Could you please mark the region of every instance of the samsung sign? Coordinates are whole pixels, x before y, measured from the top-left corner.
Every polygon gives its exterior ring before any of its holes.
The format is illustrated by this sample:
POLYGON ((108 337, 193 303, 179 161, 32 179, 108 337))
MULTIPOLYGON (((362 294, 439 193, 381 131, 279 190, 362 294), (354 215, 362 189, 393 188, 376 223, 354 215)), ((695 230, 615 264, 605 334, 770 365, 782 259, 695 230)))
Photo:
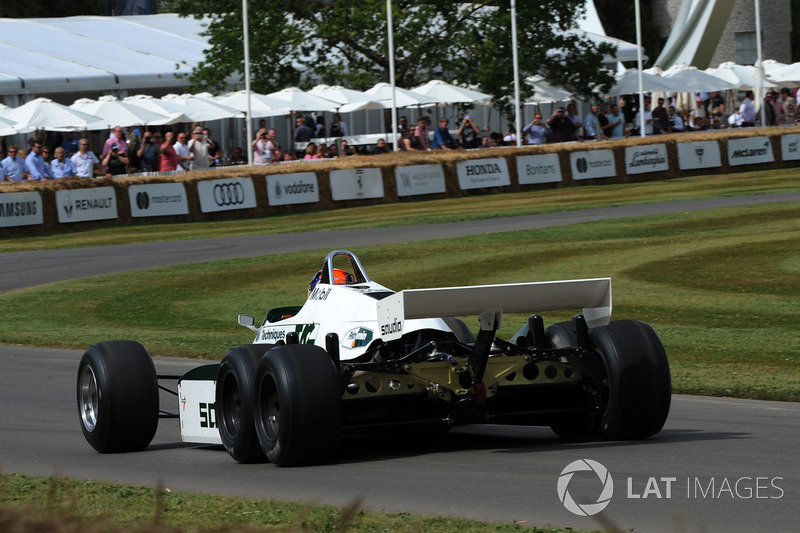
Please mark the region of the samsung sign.
POLYGON ((128 190, 132 217, 166 216, 173 215, 184 215, 189 213, 188 202, 184 183, 160 183, 158 184, 131 185, 128 190))
POLYGON ((255 208, 256 202, 254 185, 250 176, 249 177, 235 178, 218 179, 198 182, 197 187, 201 210, 203 213, 255 208))
POLYGON ((770 140, 766 137, 760 136, 754 137, 735 139, 729 139, 727 143, 728 149, 728 162, 730 166, 734 166, 775 162, 770 140))
POLYGON ((268 197, 270 206, 297 204, 315 203, 319 202, 319 188, 316 173, 312 172, 305 172, 303 173, 297 173, 274 175, 269 175, 266 180, 268 197))
POLYGON ((613 151, 608 149, 602 149, 598 150, 572 152, 570 155, 570 163, 573 180, 578 180, 598 178, 612 177, 616 176, 616 169, 613 151))
POLYGON ((442 193, 446 192, 445 176, 441 164, 428 164, 426 165, 417 165, 398 167, 395 168, 395 174, 398 197, 442 193))
POLYGON ((457 164, 457 170, 459 185, 462 190, 475 189, 499 186, 510 186, 510 178, 506 161, 504 158, 493 158, 491 159, 485 159, 466 161, 459 161, 457 164))
POLYGON ((516 159, 517 163, 517 168, 518 180, 520 185, 547 183, 556 183, 562 181, 562 177, 558 154, 554 153, 524 156, 520 156, 516 159))
POLYGON ((681 170, 716 168, 722 165, 719 145, 717 141, 697 141, 693 142, 681 142, 677 143, 677 147, 679 166, 681 170))
POLYGON ((330 179, 332 200, 336 201, 373 198, 384 198, 384 189, 381 169, 377 168, 364 168, 360 169, 334 170, 330 172, 330 179))
POLYGON ((10 227, 43 224, 42 203, 41 193, 35 191, 29 192, 10 193, 0 194, 0 227, 10 227))
POLYGON ((665 171, 669 169, 666 146, 663 144, 653 144, 649 145, 631 146, 625 148, 625 165, 627 175, 636 174, 665 171))
POLYGON ((96 187, 83 189, 55 190, 58 219, 59 223, 68 223, 112 219, 118 218, 117 201, 115 189, 111 187, 96 187))

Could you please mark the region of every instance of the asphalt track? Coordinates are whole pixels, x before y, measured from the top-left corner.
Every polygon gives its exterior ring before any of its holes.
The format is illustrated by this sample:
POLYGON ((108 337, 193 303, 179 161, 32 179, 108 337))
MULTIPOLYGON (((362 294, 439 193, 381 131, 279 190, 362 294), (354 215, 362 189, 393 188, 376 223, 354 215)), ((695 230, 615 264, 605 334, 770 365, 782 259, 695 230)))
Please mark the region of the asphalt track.
MULTIPOLYGON (((800 510, 800 461, 795 460, 800 436, 800 404, 684 396, 676 395, 664 430, 650 440, 631 442, 588 442, 557 439, 547 428, 484 426, 456 428, 438 441, 393 435, 345 437, 335 462, 320 466, 284 469, 267 464, 237 465, 221 449, 181 444, 175 420, 162 420, 154 442, 145 452, 104 456, 93 452, 81 435, 75 404, 75 383, 80 351, 0 345, 0 468, 4 472, 101 480, 227 495, 281 499, 343 505, 359 500, 364 508, 381 511, 407 512, 580 529, 635 529, 639 531, 795 531, 800 510), (568 464, 590 458, 607 468, 615 487, 607 508, 594 517, 576 516, 561 503, 557 488, 559 476, 568 464)), ((311 249, 322 250, 570 224, 597 220, 759 203, 800 200, 800 192, 570 212, 551 215, 430 226, 219 239, 0 255, 6 273, 0 291, 77 277, 163 265, 311 249), (16 274, 28 270, 34 273, 21 281, 16 274)), ((569 495, 578 503, 594 503, 603 486, 592 472, 577 472, 567 486, 569 495)), ((197 365, 197 361, 157 357, 156 368, 163 373, 179 373, 197 365)))

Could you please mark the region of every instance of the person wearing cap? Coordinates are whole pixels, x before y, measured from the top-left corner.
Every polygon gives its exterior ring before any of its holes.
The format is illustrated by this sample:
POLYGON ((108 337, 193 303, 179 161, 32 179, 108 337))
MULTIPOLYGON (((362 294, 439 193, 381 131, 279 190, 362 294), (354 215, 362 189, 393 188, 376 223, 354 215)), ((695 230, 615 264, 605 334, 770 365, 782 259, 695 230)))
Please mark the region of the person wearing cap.
POLYGON ((105 141, 101 155, 103 159, 110 151, 113 144, 117 144, 120 153, 127 156, 128 152, 128 145, 126 141, 122 127, 116 126, 113 131, 112 135, 105 141))
POLYGON ((127 156, 121 153, 119 143, 112 143, 110 150, 102 159, 102 165, 105 167, 107 176, 118 176, 127 174, 127 167, 129 163, 129 160, 127 156))
POLYGON ((193 131, 192 138, 188 144, 189 151, 192 155, 192 160, 191 169, 197 171, 208 170, 210 166, 209 142, 201 127, 196 127, 193 131))

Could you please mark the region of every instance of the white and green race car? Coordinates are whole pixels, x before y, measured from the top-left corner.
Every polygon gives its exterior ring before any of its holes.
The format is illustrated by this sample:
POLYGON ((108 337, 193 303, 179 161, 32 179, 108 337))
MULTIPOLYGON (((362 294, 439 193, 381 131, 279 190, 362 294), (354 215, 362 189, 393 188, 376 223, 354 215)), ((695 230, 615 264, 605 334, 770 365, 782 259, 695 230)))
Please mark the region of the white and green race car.
POLYGON ((659 338, 649 325, 633 320, 611 321, 611 280, 607 278, 407 290, 395 292, 371 280, 355 254, 341 249, 327 254, 302 306, 272 308, 259 327, 252 316, 239 315, 239 323, 254 332, 253 343, 231 348, 219 363, 202 365, 180 376, 157 374, 152 357, 142 345, 133 341, 110 341, 91 345, 79 362, 77 400, 82 431, 90 445, 101 453, 144 450, 155 436, 159 418, 179 418, 183 441, 222 445, 237 462, 269 461, 280 466, 324 461, 335 452, 342 432, 395 426, 442 431, 456 425, 475 423, 542 425, 565 437, 600 436, 609 439, 642 439, 660 431, 669 413, 672 384, 667 357, 659 338), (495 336, 504 314, 580 309, 572 320, 544 328, 542 316, 531 313, 522 328, 508 341, 495 336), (177 380, 177 414, 160 410, 159 381, 177 380), (478 329, 474 334, 460 317, 478 316, 478 329))

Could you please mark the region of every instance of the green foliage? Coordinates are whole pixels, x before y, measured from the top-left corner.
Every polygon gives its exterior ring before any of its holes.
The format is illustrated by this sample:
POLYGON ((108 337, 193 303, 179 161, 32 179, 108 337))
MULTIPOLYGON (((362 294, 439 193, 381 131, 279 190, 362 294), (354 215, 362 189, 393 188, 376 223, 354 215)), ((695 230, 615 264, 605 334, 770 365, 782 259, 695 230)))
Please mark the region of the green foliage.
MULTIPOLYGON (((292 85, 311 85, 313 79, 363 90, 376 83, 390 81, 385 0, 341 0, 333 2, 251 2, 248 7, 252 85, 257 92, 270 92, 292 85)), ((434 78, 479 86, 494 97, 496 105, 508 111, 513 85, 513 74, 509 8, 507 2, 488 1, 465 3, 431 0, 422 3, 406 0, 395 0, 392 4, 397 85, 404 87, 414 86, 434 78)), ((521 73, 523 77, 539 73, 584 95, 591 95, 596 89, 609 87, 613 79, 601 69, 604 55, 614 51, 607 45, 597 46, 576 34, 567 32, 584 9, 580 0, 519 1, 517 18, 521 73)), ((183 16, 212 17, 206 33, 212 46, 190 77, 195 89, 220 89, 230 75, 244 72, 241 3, 233 0, 176 0, 175 7, 183 16)), ((530 87, 523 86, 523 97, 531 93, 530 87)))

